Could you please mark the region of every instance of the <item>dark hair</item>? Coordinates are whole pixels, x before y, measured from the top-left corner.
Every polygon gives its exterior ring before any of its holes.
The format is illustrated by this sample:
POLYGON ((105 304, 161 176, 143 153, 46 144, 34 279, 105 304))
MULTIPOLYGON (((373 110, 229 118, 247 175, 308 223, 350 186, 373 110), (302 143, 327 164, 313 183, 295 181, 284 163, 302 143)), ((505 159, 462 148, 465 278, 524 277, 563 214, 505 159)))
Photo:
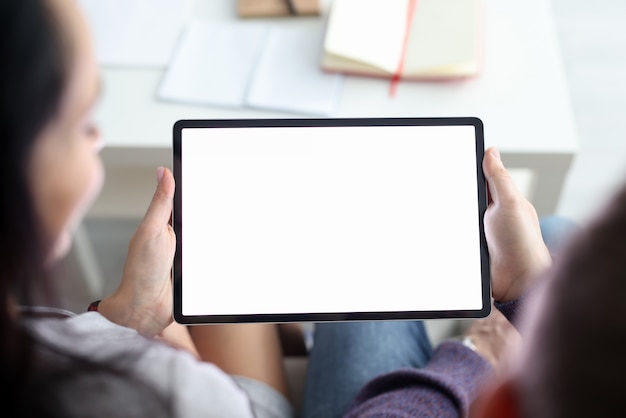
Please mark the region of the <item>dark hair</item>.
POLYGON ((143 416, 171 416, 172 403, 170 399, 159 396, 155 388, 128 373, 129 369, 142 353, 137 350, 128 352, 124 358, 109 359, 105 364, 67 352, 30 334, 19 322, 13 309, 16 303, 29 306, 37 290, 37 300, 43 295, 47 302, 55 303, 53 289, 48 280, 46 261, 51 242, 44 232, 31 193, 29 181, 29 165, 36 140, 61 107, 61 102, 69 77, 69 70, 73 51, 50 0, 0 0, 0 139, 4 156, 0 169, 0 220, 0 342, 0 389, 3 409, 13 411, 13 416, 28 416, 45 417, 74 415, 82 413, 75 405, 63 401, 65 389, 79 388, 91 390, 96 415, 108 416, 119 407, 107 394, 121 393, 136 400, 143 416))
POLYGON ((25 393, 33 351, 28 338, 17 325, 10 301, 28 303, 34 280, 43 280, 45 273, 44 264, 47 244, 31 194, 28 182, 28 165, 36 138, 57 112, 67 79, 67 54, 55 15, 46 1, 36 0, 1 0, 0 8, 0 126, 2 150, 4 157, 0 167, 0 193, 2 200, 0 207, 0 301, 0 358, 1 378, 0 387, 4 407, 12 409, 11 404, 20 404, 29 394, 25 393))
POLYGON ((548 284, 541 308, 541 317, 535 318, 537 322, 530 324, 531 344, 520 382, 523 416, 536 418, 551 417, 603 417, 624 415, 624 381, 626 377, 626 236, 626 186, 612 198, 606 209, 575 237, 557 263, 547 275, 548 284))

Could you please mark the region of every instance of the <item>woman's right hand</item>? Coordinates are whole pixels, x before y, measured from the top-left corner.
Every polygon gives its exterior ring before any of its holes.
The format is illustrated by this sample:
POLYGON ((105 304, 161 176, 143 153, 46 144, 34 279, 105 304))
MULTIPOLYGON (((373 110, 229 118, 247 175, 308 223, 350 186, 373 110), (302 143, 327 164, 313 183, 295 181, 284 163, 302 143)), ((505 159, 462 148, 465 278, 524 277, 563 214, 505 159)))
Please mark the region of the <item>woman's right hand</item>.
POLYGON ((537 214, 531 203, 520 193, 502 162, 498 151, 494 148, 490 148, 484 153, 483 170, 488 184, 489 202, 484 218, 485 233, 490 256, 492 293, 495 300, 501 302, 517 299, 531 287, 540 272, 551 265, 551 257, 542 237, 537 214))

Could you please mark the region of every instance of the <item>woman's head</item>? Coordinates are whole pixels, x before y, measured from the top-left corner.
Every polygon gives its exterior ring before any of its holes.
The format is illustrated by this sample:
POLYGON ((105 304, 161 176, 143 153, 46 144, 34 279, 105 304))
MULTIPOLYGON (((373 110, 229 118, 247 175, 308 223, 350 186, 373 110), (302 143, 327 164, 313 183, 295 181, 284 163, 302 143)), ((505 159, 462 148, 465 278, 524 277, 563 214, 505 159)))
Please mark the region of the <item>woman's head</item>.
POLYGON ((68 247, 70 232, 99 188, 102 181, 102 168, 97 154, 99 146, 98 132, 92 124, 89 114, 98 93, 98 77, 88 31, 75 3, 71 0, 1 0, 0 5, 0 147, 2 159, 0 167, 0 285, 0 390, 5 405, 26 403, 31 347, 28 339, 15 322, 13 301, 28 303, 33 281, 40 280, 45 276, 46 264, 60 257, 68 247))
POLYGON ((98 154, 100 147, 99 133, 90 117, 99 91, 99 78, 87 26, 74 0, 0 0, 0 137, 2 161, 0 167, 0 292, 0 397, 5 409, 14 411, 15 416, 65 416, 59 406, 59 394, 66 383, 78 384, 103 374, 118 386, 124 384, 141 395, 149 396, 147 404, 167 411, 152 388, 126 375, 124 357, 109 367, 64 353, 52 346, 35 340, 16 319, 14 302, 29 303, 29 292, 34 282, 46 277, 47 264, 62 256, 69 246, 71 232, 99 191, 103 178, 103 170, 98 154))
POLYGON ((73 1, 63 0, 45 0, 51 5, 67 50, 71 53, 63 58, 67 59, 66 70, 66 80, 56 112, 37 135, 27 168, 29 176, 29 184, 37 213, 51 245, 52 257, 62 255, 69 246, 71 229, 78 223, 100 189, 103 177, 102 167, 98 154, 101 143, 99 133, 92 119, 92 110, 99 93, 99 77, 91 44, 90 35, 84 20, 73 1))
MULTIPOLYGON (((0 212, 5 222, 2 238, 3 250, 13 248, 4 254, 12 258, 3 261, 3 269, 14 262, 23 264, 26 256, 36 265, 60 257, 69 247, 71 231, 99 190, 103 177, 101 164, 98 155, 100 140, 90 114, 98 93, 99 80, 88 29, 74 0, 4 0, 1 7, 2 59, 0 66, 0 123, 2 127, 2 148, 5 156, 1 171, 3 198, 0 212)), ((23 266, 16 265, 11 271, 2 271, 4 281, 7 274, 20 275, 23 266)))

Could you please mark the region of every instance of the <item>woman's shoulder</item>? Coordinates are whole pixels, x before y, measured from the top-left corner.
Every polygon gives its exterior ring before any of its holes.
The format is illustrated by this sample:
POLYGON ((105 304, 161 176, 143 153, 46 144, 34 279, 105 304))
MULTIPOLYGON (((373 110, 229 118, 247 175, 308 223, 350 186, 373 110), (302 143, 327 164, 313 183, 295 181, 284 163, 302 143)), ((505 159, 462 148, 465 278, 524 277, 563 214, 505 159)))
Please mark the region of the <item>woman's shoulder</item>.
POLYGON ((37 342, 45 346, 49 346, 56 351, 66 352, 75 356, 83 356, 96 361, 100 358, 106 358, 114 352, 121 351, 131 351, 140 347, 150 347, 151 341, 141 337, 137 332, 129 328, 120 326, 109 321, 97 312, 87 312, 82 314, 63 317, 47 315, 37 315, 28 317, 23 323, 37 342))
POLYGON ((159 339, 150 339, 139 334, 136 330, 113 323, 97 312, 87 312, 63 318, 42 317, 30 319, 25 323, 38 345, 46 349, 65 354, 78 359, 85 359, 91 362, 106 364, 113 363, 122 363, 126 369, 141 369, 155 363, 149 368, 152 374, 166 371, 176 365, 182 364, 189 368, 201 370, 208 368, 219 374, 224 373, 212 364, 199 362, 196 358, 186 351, 174 347, 159 339))
MULTIPOLYGON (((46 358, 54 363, 51 368, 72 368, 75 372, 75 384, 67 385, 85 387, 83 380, 99 380, 101 385, 121 379, 127 382, 131 381, 150 388, 159 397, 172 400, 175 411, 174 416, 202 415, 203 411, 217 414, 226 413, 230 416, 251 416, 249 402, 245 394, 229 376, 212 364, 200 361, 185 351, 172 347, 161 341, 144 338, 134 330, 112 323, 97 312, 87 312, 72 317, 29 319, 25 323, 38 344, 40 351, 47 352, 46 358), (90 365, 86 368, 79 365, 85 363, 90 365), (94 365, 99 372, 93 373, 94 365)), ((85 389, 84 398, 102 398, 103 394, 85 389)), ((120 401, 129 396, 121 390, 109 394, 120 401)), ((110 387, 125 387, 116 383, 110 387)))

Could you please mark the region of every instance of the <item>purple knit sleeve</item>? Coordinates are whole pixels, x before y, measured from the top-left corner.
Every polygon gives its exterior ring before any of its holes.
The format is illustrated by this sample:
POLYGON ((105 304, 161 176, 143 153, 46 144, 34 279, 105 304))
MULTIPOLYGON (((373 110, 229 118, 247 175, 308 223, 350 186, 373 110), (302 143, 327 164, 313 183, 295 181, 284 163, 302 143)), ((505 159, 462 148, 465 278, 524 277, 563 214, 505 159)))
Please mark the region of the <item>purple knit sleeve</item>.
MULTIPOLYGON (((493 370, 488 361, 472 350, 457 342, 446 341, 439 345, 427 366, 421 369, 405 368, 377 377, 363 387, 343 418, 372 417, 402 418, 407 417, 431 417, 450 418, 467 417, 470 406, 477 396, 481 388, 493 375, 493 370)), ((516 300, 502 303, 495 301, 495 306, 518 330, 519 320, 529 300, 529 293, 516 300)))
POLYGON ((529 293, 526 293, 519 298, 511 301, 506 302, 502 302, 494 301, 494 305, 507 319, 519 332, 519 322, 521 317, 526 310, 526 306, 530 298, 529 293))
POLYGON ((359 393, 344 418, 369 417, 386 417, 390 418, 413 417, 466 417, 471 404, 478 394, 484 383, 493 376, 493 370, 490 364, 474 351, 457 342, 444 341, 435 351, 428 365, 421 369, 405 368, 378 377, 369 382, 359 393))

